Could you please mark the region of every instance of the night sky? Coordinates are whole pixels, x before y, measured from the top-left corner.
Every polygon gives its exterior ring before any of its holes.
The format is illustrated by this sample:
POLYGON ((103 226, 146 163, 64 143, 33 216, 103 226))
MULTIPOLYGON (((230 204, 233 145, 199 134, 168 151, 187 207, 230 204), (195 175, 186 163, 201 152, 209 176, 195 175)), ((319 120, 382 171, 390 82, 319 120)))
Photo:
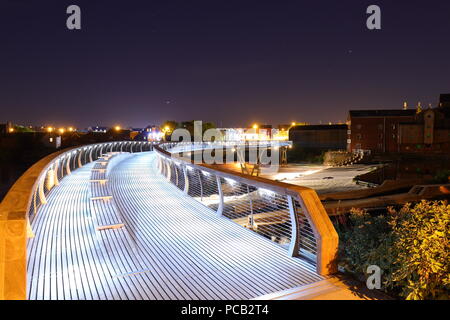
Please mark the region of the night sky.
POLYGON ((221 126, 246 126, 256 121, 275 125, 295 121, 306 121, 311 123, 345 121, 348 109, 401 108, 404 100, 413 106, 420 100, 423 106, 437 103, 439 93, 450 92, 450 1, 362 0, 295 1, 233 0, 219 1, 175 0, 90 0, 86 1, 44 0, 0 0, 0 123, 10 120, 19 124, 72 125, 82 128, 93 125, 120 125, 140 127, 168 120, 196 120, 212 121, 221 126), (375 3, 382 8, 382 31, 369 31, 366 27, 366 7, 375 3), (71 4, 80 5, 82 12, 82 31, 71 31, 66 28, 66 7, 71 4))

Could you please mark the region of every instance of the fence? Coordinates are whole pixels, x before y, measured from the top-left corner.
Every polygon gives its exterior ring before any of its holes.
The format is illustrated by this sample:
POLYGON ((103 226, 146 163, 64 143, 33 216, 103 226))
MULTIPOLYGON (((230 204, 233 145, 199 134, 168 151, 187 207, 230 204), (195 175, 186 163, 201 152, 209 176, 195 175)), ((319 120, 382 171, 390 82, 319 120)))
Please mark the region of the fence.
POLYGON ((289 255, 302 257, 315 265, 317 272, 322 275, 331 274, 337 272, 336 259, 338 244, 338 236, 315 191, 311 189, 238 173, 212 165, 202 164, 196 164, 191 160, 174 156, 175 153, 198 149, 198 144, 190 148, 186 142, 182 147, 173 143, 167 143, 154 147, 158 157, 157 165, 160 172, 169 181, 185 193, 215 211, 217 215, 230 219, 237 223, 286 248, 289 255))

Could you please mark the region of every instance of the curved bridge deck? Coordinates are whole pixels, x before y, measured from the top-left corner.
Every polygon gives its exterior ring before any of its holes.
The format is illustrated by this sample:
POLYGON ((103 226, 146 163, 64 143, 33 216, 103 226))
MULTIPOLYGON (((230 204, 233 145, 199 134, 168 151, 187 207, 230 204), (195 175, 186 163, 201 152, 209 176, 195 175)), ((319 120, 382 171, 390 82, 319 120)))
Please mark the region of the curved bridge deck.
POLYGON ((225 218, 217 217, 213 211, 186 195, 158 174, 154 163, 155 155, 150 152, 140 154, 118 155, 115 167, 111 168, 106 185, 92 180, 92 170, 98 163, 87 164, 62 180, 59 186, 50 192, 47 204, 41 207, 31 222, 35 237, 30 239, 28 245, 28 299, 247 299, 323 280, 312 267, 301 259, 288 257, 285 249, 225 218), (115 227, 100 230, 107 225, 115 227))

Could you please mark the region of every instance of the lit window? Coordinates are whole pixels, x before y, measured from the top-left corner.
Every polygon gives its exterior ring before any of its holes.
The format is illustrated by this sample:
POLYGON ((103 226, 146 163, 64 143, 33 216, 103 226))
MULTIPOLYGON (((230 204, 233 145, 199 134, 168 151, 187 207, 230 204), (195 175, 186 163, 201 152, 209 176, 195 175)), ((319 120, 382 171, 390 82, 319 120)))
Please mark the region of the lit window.
POLYGON ((51 144, 53 142, 53 138, 51 138, 49 140, 51 144))

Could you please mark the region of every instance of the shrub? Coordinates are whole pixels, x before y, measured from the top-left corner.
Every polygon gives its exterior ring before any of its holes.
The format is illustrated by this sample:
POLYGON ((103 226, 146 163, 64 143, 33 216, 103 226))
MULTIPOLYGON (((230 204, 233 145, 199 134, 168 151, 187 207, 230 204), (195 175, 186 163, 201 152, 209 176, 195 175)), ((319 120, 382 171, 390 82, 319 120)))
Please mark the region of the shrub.
POLYGON ((450 255, 449 232, 450 206, 443 202, 431 202, 423 201, 413 207, 406 205, 398 212, 391 209, 392 218, 390 223, 395 239, 393 249, 396 254, 395 262, 397 266, 387 284, 394 287, 401 283, 402 291, 401 295, 409 299, 448 299, 450 295, 450 255))
POLYGON ((449 183, 450 181, 450 170, 441 170, 443 171, 438 171, 432 180, 436 183, 444 183, 442 184, 449 183))
POLYGON ((407 299, 448 299, 450 290, 450 265, 449 222, 450 206, 443 202, 430 202, 424 201, 414 206, 406 205, 399 211, 389 208, 387 216, 372 216, 363 210, 357 209, 352 210, 349 219, 349 226, 337 226, 340 237, 339 256, 340 266, 360 278, 364 277, 368 265, 378 265, 383 272, 383 289, 399 295, 407 299))
POLYGON ((338 227, 340 242, 339 249, 340 265, 348 272, 355 274, 359 278, 363 277, 369 265, 377 265, 385 272, 391 268, 392 254, 392 235, 390 232, 390 226, 387 219, 383 216, 372 216, 364 210, 358 209, 352 209, 349 219, 350 227, 338 227))

